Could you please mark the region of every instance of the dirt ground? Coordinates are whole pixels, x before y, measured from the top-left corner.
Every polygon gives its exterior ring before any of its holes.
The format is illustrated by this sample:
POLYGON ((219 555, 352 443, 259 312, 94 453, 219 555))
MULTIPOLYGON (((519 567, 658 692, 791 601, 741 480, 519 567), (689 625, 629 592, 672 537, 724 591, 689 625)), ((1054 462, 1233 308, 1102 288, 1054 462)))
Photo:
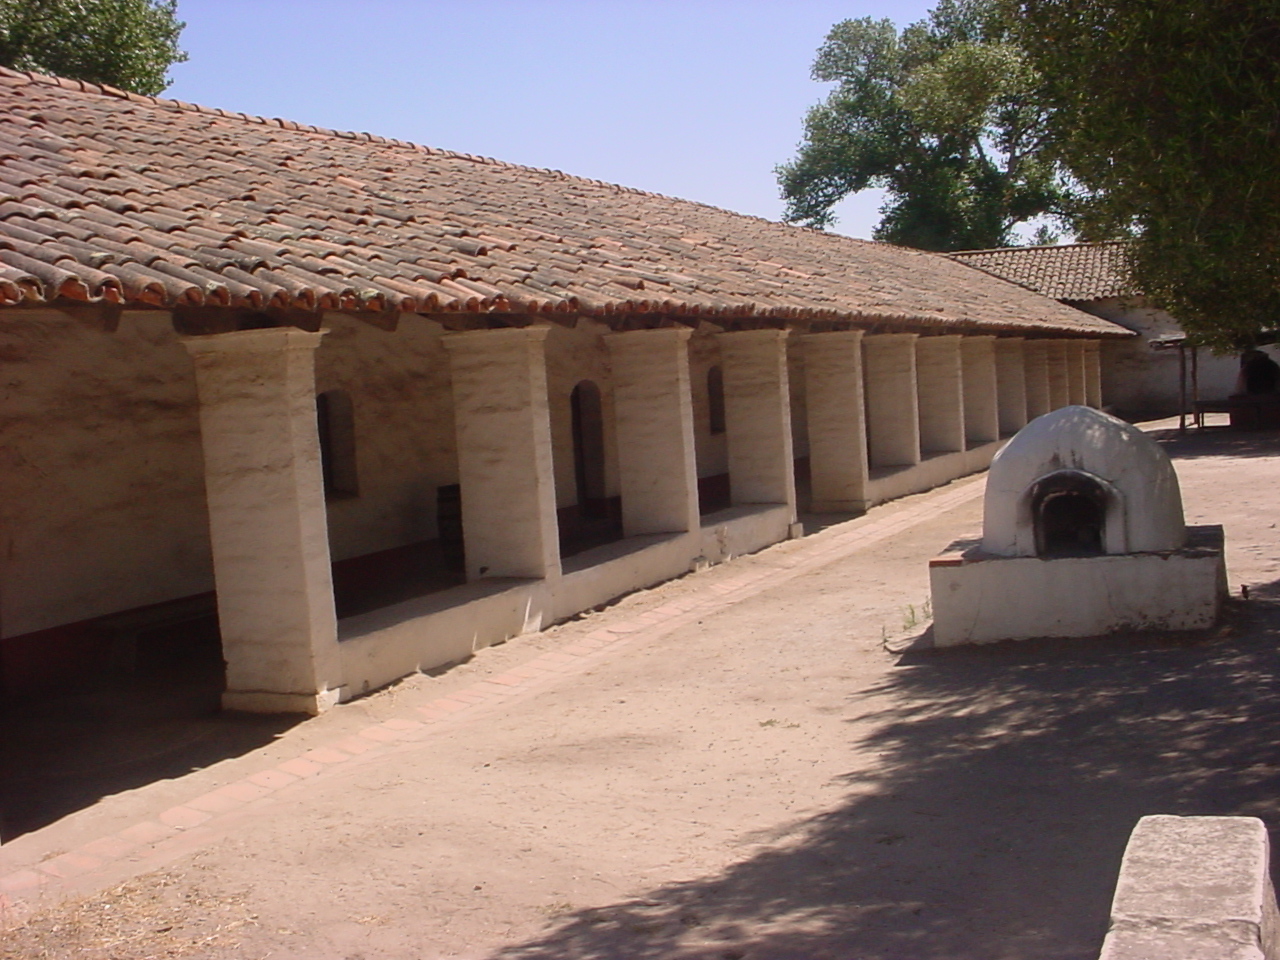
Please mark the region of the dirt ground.
POLYGON ((1280 436, 1213 431, 1172 443, 1189 522, 1225 524, 1233 591, 1250 584, 1251 600, 1233 601, 1224 624, 1208 634, 1011 643, 949 651, 927 650, 927 558, 981 525, 980 478, 878 508, 863 518, 630 597, 607 610, 492 649, 438 676, 421 676, 278 733, 267 745, 188 774, 123 792, 6 846, 0 858, 51 856, 194 795, 506 670, 675 599, 708 595, 746 570, 769 571, 754 592, 662 635, 621 648, 476 718, 278 791, 166 865, 125 860, 84 898, 55 904, 0 936, 0 958, 348 960, 454 957, 518 960, 614 958, 705 960, 1008 960, 1096 958, 1124 844, 1142 814, 1251 814, 1280 825, 1280 710, 1275 709, 1280 661, 1280 436), (897 516, 917 522, 798 577, 786 572, 834 535, 897 516))

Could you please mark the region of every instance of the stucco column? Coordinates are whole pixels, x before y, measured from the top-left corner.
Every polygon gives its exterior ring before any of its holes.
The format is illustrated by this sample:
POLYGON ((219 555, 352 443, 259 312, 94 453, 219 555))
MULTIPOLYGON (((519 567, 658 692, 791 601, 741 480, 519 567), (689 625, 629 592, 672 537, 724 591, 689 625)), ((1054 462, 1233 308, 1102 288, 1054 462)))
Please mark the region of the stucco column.
POLYGON ((1028 422, 1052 410, 1049 383, 1048 340, 1029 339, 1024 342, 1025 374, 1025 385, 1028 422))
POLYGON ((965 418, 960 335, 920 337, 916 342, 916 370, 920 443, 922 453, 956 452, 965 450, 965 418))
POLYGON ((994 343, 997 389, 999 428, 1002 435, 1014 434, 1028 423, 1027 383, 1024 348, 1025 339, 1018 337, 997 338, 994 343))
POLYGON ((682 328, 632 331, 605 337, 611 357, 624 534, 628 536, 668 532, 683 532, 700 528, 691 392, 687 343, 693 331, 682 328))
POLYGON ((227 686, 222 702, 226 708, 262 712, 320 712, 338 701, 341 676, 316 411, 314 353, 322 334, 287 327, 227 333, 183 340, 195 365, 214 571, 227 686))
POLYGON ((560 561, 544 346, 549 327, 526 327, 447 334, 442 341, 449 352, 453 396, 467 574, 469 580, 490 577, 548 578, 560 575, 560 561))
POLYGON ((918 464, 921 458, 916 379, 916 356, 915 345, 918 335, 913 333, 867 335, 863 338, 864 375, 869 461, 872 468, 918 464))
POLYGON ((1070 376, 1067 352, 1067 340, 1046 340, 1046 356, 1050 410, 1057 409, 1070 403, 1070 376))
POLYGON ((736 504, 785 503, 795 510, 795 484, 790 412, 790 396, 786 352, 787 330, 766 329, 717 334, 723 365, 727 446, 732 501, 736 504))
POLYGON ((967 447, 976 447, 999 439, 999 417, 997 395, 997 378, 994 336, 964 336, 961 341, 961 353, 963 368, 964 412, 966 443, 967 447))
POLYGON ((850 330, 811 334, 803 337, 806 397, 813 512, 852 512, 866 509, 866 485, 868 474, 862 371, 862 330, 850 330))
POLYGON ((1096 340, 1084 341, 1084 356, 1086 391, 1086 404, 1092 407, 1101 409, 1103 404, 1102 393, 1101 360, 1101 342, 1096 340))
POLYGON ((1073 339, 1065 341, 1068 372, 1068 389, 1069 403, 1075 405, 1084 405, 1087 401, 1087 380, 1085 358, 1085 341, 1073 339))

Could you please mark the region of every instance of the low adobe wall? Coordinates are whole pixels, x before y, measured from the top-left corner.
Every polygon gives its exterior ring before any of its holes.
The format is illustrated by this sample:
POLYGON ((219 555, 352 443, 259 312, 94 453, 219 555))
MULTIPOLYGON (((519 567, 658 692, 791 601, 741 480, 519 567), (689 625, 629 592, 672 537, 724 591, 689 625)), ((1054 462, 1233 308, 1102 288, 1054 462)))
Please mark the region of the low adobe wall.
POLYGON ((464 660, 482 648, 533 631, 631 592, 683 575, 703 563, 719 563, 785 539, 791 534, 790 509, 786 504, 743 505, 704 517, 702 530, 687 534, 659 534, 633 537, 589 550, 566 560, 562 576, 545 580, 505 578, 485 579, 342 620, 338 629, 343 681, 340 699, 347 700, 413 673, 464 660))

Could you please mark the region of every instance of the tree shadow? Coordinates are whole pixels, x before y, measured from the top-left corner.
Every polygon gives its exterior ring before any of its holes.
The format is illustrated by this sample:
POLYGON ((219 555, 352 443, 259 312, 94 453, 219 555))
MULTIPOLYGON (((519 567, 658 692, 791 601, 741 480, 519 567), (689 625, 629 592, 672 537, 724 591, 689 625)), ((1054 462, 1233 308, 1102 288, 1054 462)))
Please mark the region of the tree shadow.
POLYGON ((1249 814, 1275 824, 1280 792, 1280 713, 1273 704, 1280 685, 1280 602, 1233 604, 1223 625, 1210 632, 1188 635, 1130 635, 1078 641, 1032 641, 942 650, 910 649, 882 684, 857 696, 868 711, 853 720, 863 732, 848 747, 860 760, 844 778, 848 788, 843 803, 808 821, 780 826, 762 850, 715 875, 659 887, 639 898, 568 915, 537 939, 497 951, 499 960, 585 960, 589 958, 764 960, 835 958, 936 960, 1097 957, 1123 849, 1137 819, 1146 814, 1249 814))

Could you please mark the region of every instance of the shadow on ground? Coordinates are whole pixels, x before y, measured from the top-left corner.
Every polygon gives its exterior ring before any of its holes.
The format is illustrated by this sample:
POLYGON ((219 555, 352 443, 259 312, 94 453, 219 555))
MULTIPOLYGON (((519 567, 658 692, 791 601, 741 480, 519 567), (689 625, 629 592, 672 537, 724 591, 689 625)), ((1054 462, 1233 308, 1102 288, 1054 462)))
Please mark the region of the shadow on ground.
POLYGON ((0 724, 0 837, 7 841, 90 806, 102 798, 159 780, 177 777, 265 745, 302 718, 219 713, 224 680, 216 625, 208 624, 209 636, 191 636, 192 628, 184 627, 183 644, 172 644, 160 633, 153 638, 157 649, 142 657, 143 667, 129 676, 95 676, 46 694, 5 704, 0 724))
POLYGON ((1204 457, 1232 457, 1241 458, 1275 456, 1280 450, 1280 430, 1240 430, 1227 427, 1209 427, 1200 429, 1193 428, 1182 434, 1176 429, 1161 430, 1153 434, 1167 453, 1175 459, 1194 459, 1204 457))
POLYGON ((1276 825, 1280 790, 1280 711, 1276 707, 1280 602, 1253 601, 1233 606, 1225 624, 1208 636, 1147 636, 1068 642, 1037 641, 905 654, 880 688, 869 692, 877 712, 864 716, 849 751, 881 759, 870 774, 849 776, 845 803, 810 821, 793 825, 761 852, 717 875, 654 889, 641 898, 561 917, 541 939, 498 951, 500 960, 581 960, 599 958, 940 960, 1097 957, 1123 848, 1137 819, 1146 814, 1250 814, 1276 825))

